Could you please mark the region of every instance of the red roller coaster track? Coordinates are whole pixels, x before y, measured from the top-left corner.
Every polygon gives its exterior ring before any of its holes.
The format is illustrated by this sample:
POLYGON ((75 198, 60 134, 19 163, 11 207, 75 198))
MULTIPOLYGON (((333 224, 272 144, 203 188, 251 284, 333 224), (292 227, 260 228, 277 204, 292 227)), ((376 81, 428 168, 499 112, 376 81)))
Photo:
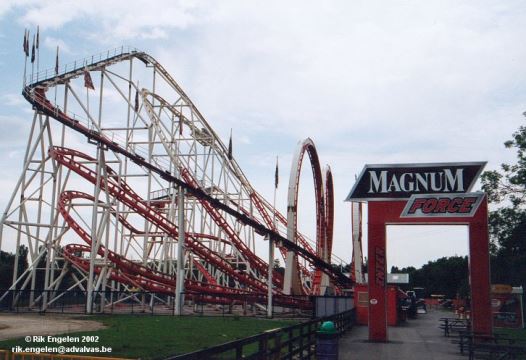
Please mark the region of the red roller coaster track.
MULTIPOLYGON (((180 178, 114 142, 103 134, 93 130, 75 120, 47 99, 46 92, 50 87, 81 75, 85 70, 80 68, 25 86, 23 96, 40 112, 51 117, 88 138, 90 142, 95 143, 102 148, 122 155, 147 171, 158 174, 164 180, 182 187, 199 201, 210 217, 224 232, 230 244, 246 258, 250 266, 258 271, 261 276, 257 278, 237 269, 228 261, 204 245, 199 239, 210 235, 185 232, 185 245, 193 254, 243 285, 245 289, 236 289, 217 285, 214 279, 199 262, 195 263, 196 268, 203 274, 206 282, 185 279, 185 286, 190 294, 204 294, 211 301, 222 303, 227 299, 251 294, 258 298, 265 298, 268 284, 263 280, 267 275, 268 265, 250 249, 223 217, 222 211, 253 228, 259 234, 267 235, 279 246, 282 253, 289 252, 304 259, 315 269, 314 288, 319 289, 322 273, 326 274, 337 287, 349 287, 351 279, 330 265, 333 227, 333 203, 332 176, 328 168, 322 178, 316 151, 308 143, 300 157, 306 150, 311 160, 315 182, 317 223, 316 252, 296 230, 296 220, 286 219, 274 209, 255 191, 249 195, 262 217, 264 224, 250 215, 248 211, 239 211, 205 192, 188 169, 181 167, 177 169, 180 178), (294 223, 295 235, 293 242, 278 233, 272 220, 273 215, 280 224, 294 223), (270 208, 274 211, 271 215, 266 211, 270 208)), ((50 147, 49 154, 57 163, 71 170, 101 189, 160 230, 163 234, 177 239, 178 227, 153 205, 145 201, 130 188, 110 167, 106 167, 108 178, 97 177, 97 172, 85 164, 96 160, 92 157, 72 149, 60 147, 50 147)), ((109 278, 131 286, 170 294, 174 293, 175 277, 133 262, 110 250, 100 246, 95 251, 117 266, 110 270, 109 278)), ((89 271, 89 261, 77 255, 91 250, 92 242, 90 234, 83 230, 68 212, 74 199, 94 201, 94 197, 81 192, 65 191, 60 195, 58 208, 67 223, 88 245, 66 245, 63 250, 66 259, 85 271, 89 271)), ((169 74, 150 55, 134 51, 129 53, 123 53, 90 65, 94 68, 134 58, 155 66, 164 78, 176 84, 169 74)), ((275 271, 273 277, 275 292, 279 296, 283 281, 283 275, 275 271)), ((117 220, 131 232, 139 232, 121 216, 117 220)), ((299 176, 299 169, 296 174, 296 189, 294 205, 297 208, 297 183, 299 176)), ((302 274, 309 275, 309 270, 301 264, 300 269, 302 274)), ((298 305, 278 296, 276 301, 298 305)), ((95 272, 103 271, 97 266, 95 272)), ((177 87, 183 95, 183 90, 177 87)))
MULTIPOLYGON (((171 236, 177 239, 178 233, 177 227, 162 214, 157 211, 134 192, 122 179, 114 180, 111 175, 114 174, 113 170, 107 166, 110 181, 105 181, 104 178, 100 178, 99 186, 138 214, 171 236)), ((236 270, 231 264, 205 246, 190 234, 186 234, 186 245, 194 253, 207 262, 219 268, 237 280, 256 291, 262 292, 266 290, 266 284, 261 281, 236 270)), ((90 161, 95 161, 95 159, 88 156, 75 150, 63 148, 54 147, 49 150, 50 156, 60 164, 70 169, 94 184, 97 182, 97 173, 75 159, 82 159, 90 161)), ((73 222, 69 223, 83 239, 90 244, 89 235, 73 222)), ((61 214, 65 216, 65 207, 61 205, 61 214)), ((159 280, 163 278, 161 275, 159 280)))
MULTIPOLYGON (((297 218, 298 196, 302 162, 305 154, 308 154, 312 171, 314 183, 316 211, 316 255, 330 263, 330 255, 332 246, 333 210, 334 205, 333 196, 333 188, 332 173, 328 165, 323 175, 322 172, 318 155, 313 141, 309 138, 299 143, 293 160, 288 192, 287 235, 290 240, 295 242, 302 241, 298 239, 297 218)), ((287 259, 290 272, 286 272, 286 291, 293 293, 303 293, 305 289, 300 284, 299 273, 295 273, 294 266, 295 262, 292 258, 296 256, 292 251, 287 259)), ((316 269, 314 275, 311 293, 316 294, 321 294, 322 270, 316 269)))

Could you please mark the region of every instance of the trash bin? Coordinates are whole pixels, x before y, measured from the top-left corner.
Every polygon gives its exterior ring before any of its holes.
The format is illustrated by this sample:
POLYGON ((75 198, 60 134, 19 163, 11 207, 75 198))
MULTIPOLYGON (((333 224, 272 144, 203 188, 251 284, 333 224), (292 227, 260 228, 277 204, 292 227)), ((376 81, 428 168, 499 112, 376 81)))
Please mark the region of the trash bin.
POLYGON ((321 324, 319 331, 318 330, 316 334, 317 339, 316 346, 316 356, 318 360, 338 360, 338 340, 339 334, 332 321, 327 321, 321 324))

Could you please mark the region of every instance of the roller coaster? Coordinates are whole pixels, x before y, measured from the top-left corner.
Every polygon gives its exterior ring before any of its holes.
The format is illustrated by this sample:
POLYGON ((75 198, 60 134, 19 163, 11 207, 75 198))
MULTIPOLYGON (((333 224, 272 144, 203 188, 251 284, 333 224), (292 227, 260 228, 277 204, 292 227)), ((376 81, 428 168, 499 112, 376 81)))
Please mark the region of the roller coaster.
MULTIPOLYGON (((135 49, 121 47, 55 69, 33 72, 24 80, 23 95, 33 108, 33 118, 21 174, 0 222, 0 249, 18 249, 21 244, 27 246, 29 257, 26 269, 19 272, 20 254, 16 253, 11 290, 32 289, 29 306, 39 303, 40 310, 45 310, 67 290, 79 289, 90 294, 106 290, 130 292, 141 290, 172 296, 183 286, 186 301, 199 297, 211 303, 228 304, 242 297, 264 306, 272 294, 274 304, 290 307, 310 306, 292 295, 312 295, 337 294, 351 285, 351 280, 331 264, 333 228, 333 179, 328 165, 322 171, 314 143, 310 139, 300 142, 294 157, 289 184, 287 214, 283 215, 254 189, 233 157, 231 145, 226 146, 173 77, 151 56, 135 49), (316 241, 311 241, 297 230, 298 193, 301 165, 306 153, 313 171, 316 205, 316 241), (280 252, 285 264, 285 272, 279 270, 257 255, 261 245, 270 241, 280 252), (44 272, 44 285, 37 283, 37 271, 44 272), (72 280, 65 290, 63 282, 68 275, 72 280)), ((0 295, 0 303, 8 297, 8 291, 0 295)))

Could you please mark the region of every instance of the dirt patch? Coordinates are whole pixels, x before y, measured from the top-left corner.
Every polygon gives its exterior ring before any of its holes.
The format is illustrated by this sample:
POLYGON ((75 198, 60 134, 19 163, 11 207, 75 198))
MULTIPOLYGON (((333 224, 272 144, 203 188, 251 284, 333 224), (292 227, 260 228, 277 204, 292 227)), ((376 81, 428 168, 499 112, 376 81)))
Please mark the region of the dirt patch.
POLYGON ((49 335, 64 334, 82 331, 92 331, 106 328, 103 324, 97 321, 85 319, 73 318, 68 316, 46 315, 40 315, 0 314, 0 340, 4 340, 8 339, 17 338, 29 335, 49 335))

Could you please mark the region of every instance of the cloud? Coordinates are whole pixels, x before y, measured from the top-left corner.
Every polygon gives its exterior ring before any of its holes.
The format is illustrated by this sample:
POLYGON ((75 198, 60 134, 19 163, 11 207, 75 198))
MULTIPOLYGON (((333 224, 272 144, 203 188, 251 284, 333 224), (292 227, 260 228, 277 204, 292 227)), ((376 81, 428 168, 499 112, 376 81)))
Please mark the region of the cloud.
POLYGON ((26 104, 26 102, 22 96, 23 95, 12 93, 8 93, 10 94, 5 94, 1 96, 1 101, 3 105, 15 107, 19 107, 25 104, 26 104))
MULTIPOLYGON (((82 24, 88 22, 92 34, 98 36, 99 42, 105 42, 111 39, 129 39, 138 38, 151 39, 166 38, 168 29, 183 29, 193 24, 200 15, 206 13, 207 6, 203 4, 199 6, 193 1, 170 1, 166 0, 153 2, 144 0, 129 1, 119 0, 109 2, 104 0, 82 0, 73 2, 64 0, 54 1, 37 1, 27 0, 23 9, 23 14, 18 21, 23 24, 39 25, 44 29, 59 29, 71 23, 82 24)), ((23 8, 14 2, 5 7, 4 14, 10 9, 17 8, 23 8)))
POLYGON ((44 46, 53 51, 56 51, 57 47, 59 47, 59 51, 62 52, 69 54, 71 53, 71 51, 70 47, 66 44, 64 40, 56 38, 50 36, 46 36, 44 39, 44 46))
MULTIPOLYGON (((272 179, 275 155, 280 154, 281 183, 285 184, 286 172, 290 166, 286 156, 293 152, 297 141, 310 135, 316 143, 322 163, 330 163, 335 174, 336 198, 343 200, 364 163, 382 163, 475 160, 489 160, 488 168, 496 168, 500 162, 513 160, 515 155, 501 145, 523 121, 526 70, 522 64, 526 54, 524 42, 526 14, 520 1, 499 1, 465 2, 433 0, 419 3, 402 1, 388 3, 375 1, 286 2, 266 1, 264 6, 238 1, 209 2, 177 1, 40 1, 26 0, 20 6, 12 0, 0 4, 0 17, 15 9, 20 24, 39 24, 54 35, 45 37, 46 46, 74 52, 87 38, 97 46, 106 47, 107 43, 130 42, 148 49, 181 84, 225 143, 233 127, 236 158, 256 189, 264 189, 265 198, 272 199, 272 179)), ((337 199, 336 248, 344 253, 350 250, 345 244, 350 230, 348 206, 337 199)), ((310 207, 311 201, 306 194, 301 203, 310 207)))
POLYGON ((23 118, 19 116, 14 116, 0 115, 0 149, 11 151, 16 147, 19 147, 19 149, 26 145, 29 130, 30 122, 29 118, 23 118))
MULTIPOLYGON (((492 12, 500 6, 478 7, 462 6, 452 8, 436 2, 420 6, 388 7, 347 5, 342 3, 317 7, 285 7, 269 2, 263 10, 243 5, 217 14, 213 22, 205 25, 200 37, 192 39, 192 43, 177 44, 171 48, 157 51, 165 64, 188 74, 184 75, 185 82, 190 84, 193 95, 211 118, 222 118, 228 127, 234 125, 256 132, 285 133, 298 138, 313 136, 322 141, 357 142, 363 134, 381 139, 383 143, 395 142, 420 146, 427 140, 434 148, 443 145, 444 139, 452 143, 460 143, 459 135, 478 129, 483 117, 496 116, 495 99, 511 84, 517 84, 516 76, 525 72, 516 60, 525 56, 519 28, 522 16, 503 8, 496 16, 492 12), (430 139, 428 133, 438 134, 430 139)), ((487 132, 485 142, 489 142, 494 133, 487 132)))
POLYGON ((26 5, 30 1, 22 0, 21 1, 15 0, 4 0, 0 2, 0 17, 4 16, 16 6, 21 6, 26 5))

